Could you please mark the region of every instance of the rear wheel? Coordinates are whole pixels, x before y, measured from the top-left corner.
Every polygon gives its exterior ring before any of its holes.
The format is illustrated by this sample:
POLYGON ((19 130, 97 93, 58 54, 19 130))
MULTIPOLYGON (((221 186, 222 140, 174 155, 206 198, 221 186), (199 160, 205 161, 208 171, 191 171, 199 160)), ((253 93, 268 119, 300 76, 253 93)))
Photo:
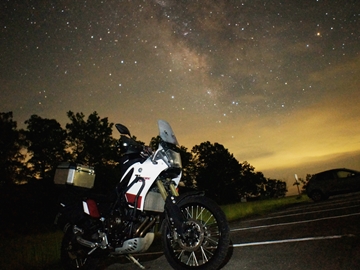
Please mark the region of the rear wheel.
POLYGON ((183 214, 186 221, 184 237, 180 238, 177 233, 173 231, 165 220, 162 233, 162 240, 164 247, 164 253, 170 265, 175 269, 207 269, 212 270, 219 269, 224 263, 227 256, 230 242, 230 236, 228 224, 225 215, 217 204, 211 200, 205 197, 195 196, 197 197, 188 197, 179 202, 179 206, 183 214))
POLYGON ((318 190, 313 190, 315 191, 311 192, 310 197, 314 202, 318 202, 322 200, 326 199, 326 198, 322 192, 318 190))
POLYGON ((76 240, 76 235, 73 231, 73 226, 70 226, 64 235, 61 246, 61 261, 65 269, 69 270, 80 269, 85 270, 96 269, 98 261, 97 259, 88 256, 89 249, 79 244, 76 240))

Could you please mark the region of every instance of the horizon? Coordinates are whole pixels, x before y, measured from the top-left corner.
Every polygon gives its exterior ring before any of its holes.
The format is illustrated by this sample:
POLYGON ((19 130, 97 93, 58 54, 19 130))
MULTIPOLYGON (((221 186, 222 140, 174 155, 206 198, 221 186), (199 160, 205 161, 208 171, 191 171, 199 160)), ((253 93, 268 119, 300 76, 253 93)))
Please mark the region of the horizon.
POLYGON ((96 111, 101 118, 108 117, 109 122, 125 124, 138 139, 147 143, 157 134, 156 119, 164 119, 170 123, 181 145, 190 148, 205 141, 221 143, 240 162, 247 161, 268 178, 286 179, 289 191, 294 179, 295 172, 301 177, 336 166, 359 170, 360 132, 360 34, 358 25, 360 2, 303 1, 265 2, 260 0, 219 2, 214 0, 198 1, 109 1, 105 2, 37 3, 5 3, 1 22, 0 65, 0 80, 2 85, 0 111, 13 113, 13 119, 21 126, 33 114, 50 119, 55 119, 62 125, 67 122, 66 111, 81 112, 86 116, 96 111))

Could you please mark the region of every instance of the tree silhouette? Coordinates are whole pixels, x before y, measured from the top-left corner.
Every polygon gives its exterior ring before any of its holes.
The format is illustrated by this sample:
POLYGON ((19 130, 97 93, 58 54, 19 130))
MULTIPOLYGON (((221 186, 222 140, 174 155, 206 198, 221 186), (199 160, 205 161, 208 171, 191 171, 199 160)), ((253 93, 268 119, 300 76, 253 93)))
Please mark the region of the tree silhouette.
POLYGON ((244 196, 257 196, 261 194, 263 189, 266 184, 266 179, 264 176, 262 172, 255 172, 255 168, 246 161, 244 161, 241 165, 241 171, 240 182, 237 186, 237 188, 240 188, 239 192, 244 196))
POLYGON ((267 179, 266 184, 266 185, 264 188, 264 195, 265 197, 276 198, 280 198, 285 196, 287 191, 286 184, 286 182, 274 179, 267 179))
POLYGON ((71 150, 72 155, 75 162, 92 166, 105 165, 103 164, 114 163, 116 156, 115 157, 116 152, 114 149, 116 145, 116 140, 112 136, 112 131, 113 123, 109 123, 108 118, 100 118, 96 111, 89 115, 86 121, 83 113, 74 113, 70 110, 67 115, 72 123, 66 124, 68 146, 71 150))
POLYGON ((25 144, 27 147, 27 151, 30 156, 28 163, 32 172, 32 176, 40 178, 52 177, 57 164, 67 158, 67 154, 65 150, 66 142, 66 133, 55 119, 50 119, 42 118, 36 115, 32 115, 29 119, 24 122, 27 124, 27 129, 23 131, 25 138, 25 144))
POLYGON ((112 137, 112 128, 114 124, 109 122, 107 118, 100 118, 96 112, 94 112, 88 116, 87 120, 84 119, 85 117, 83 113, 74 113, 70 110, 67 114, 71 122, 66 125, 68 143, 68 147, 72 154, 72 161, 85 165, 95 167, 96 176, 95 181, 95 189, 108 192, 113 188, 119 180, 121 170, 118 162, 120 157, 117 145, 117 140, 112 137))
POLYGON ((301 182, 302 185, 301 192, 304 193, 306 192, 306 188, 308 184, 309 180, 314 176, 311 174, 306 174, 306 178, 305 179, 301 178, 298 179, 299 181, 298 185, 299 183, 299 186, 301 182))
POLYGON ((11 184, 17 181, 22 181, 20 173, 23 167, 22 162, 24 159, 24 155, 20 153, 21 147, 21 139, 19 131, 17 129, 17 123, 12 120, 13 116, 12 112, 8 112, 4 113, 0 113, 0 178, 0 185, 7 184, 11 184))
MULTIPOLYGON (((75 113, 71 111, 66 113, 71 122, 66 125, 66 130, 62 129, 59 123, 53 119, 45 119, 33 114, 30 119, 25 122, 27 129, 18 131, 10 113, 0 113, 0 126, 1 130, 0 143, 0 157, 1 183, 11 182, 15 179, 20 182, 18 176, 26 177, 26 175, 22 161, 23 156, 20 152, 23 146, 29 157, 28 163, 31 169, 32 176, 43 177, 51 176, 57 163, 66 160, 95 167, 96 175, 95 187, 104 186, 111 188, 120 178, 120 152, 118 148, 117 140, 112 137, 112 131, 113 123, 109 122, 107 118, 100 118, 96 111, 90 114, 86 120, 84 113, 75 113)), ((185 146, 179 146, 183 167, 182 182, 188 187, 196 187, 206 191, 207 195, 220 203, 230 203, 239 201, 241 196, 252 196, 273 197, 283 196, 286 192, 286 183, 273 179, 266 179, 261 172, 255 172, 255 168, 247 162, 239 163, 233 155, 222 145, 218 143, 203 142, 199 145, 194 146, 190 153, 185 146)), ((155 151, 160 140, 159 136, 151 139, 150 146, 155 151)), ((303 187, 307 186, 305 180, 303 187)))
POLYGON ((194 174, 196 178, 197 187, 206 192, 208 196, 212 198, 220 204, 230 203, 239 201, 239 194, 237 193, 236 184, 240 176, 241 167, 239 163, 227 149, 225 149, 223 145, 217 143, 213 144, 207 141, 200 144, 192 148, 194 167, 194 174))
POLYGON ((149 146, 153 151, 156 151, 161 140, 161 138, 159 135, 155 137, 152 137, 150 141, 149 146))
POLYGON ((196 178, 194 174, 194 168, 195 168, 192 157, 192 153, 187 151, 187 148, 183 146, 180 147, 180 152, 182 163, 182 176, 181 180, 184 184, 186 188, 195 188, 196 186, 196 178))

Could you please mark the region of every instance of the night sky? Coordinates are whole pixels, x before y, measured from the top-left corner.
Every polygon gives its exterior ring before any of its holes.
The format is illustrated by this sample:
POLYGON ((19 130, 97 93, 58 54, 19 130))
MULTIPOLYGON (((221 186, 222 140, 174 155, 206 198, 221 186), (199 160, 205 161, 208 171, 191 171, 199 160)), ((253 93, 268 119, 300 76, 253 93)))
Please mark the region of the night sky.
MULTIPOLYGON (((33 114, 59 121, 63 127, 69 122, 66 111, 82 112, 87 116, 96 110, 101 118, 108 117, 111 122, 125 124, 137 138, 147 143, 157 134, 157 119, 167 120, 172 126, 180 143, 189 149, 205 141, 222 143, 240 162, 247 161, 267 177, 285 180, 291 187, 294 173, 305 179, 306 174, 336 167, 345 167, 360 170, 360 1, 356 0, 222 1, 217 0, 191 1, 161 0, 149 1, 81 1, 77 0, 31 1, 3 0, 0 5, 1 38, 0 49, 0 112, 12 111, 19 128, 33 114)), ((114 130, 113 137, 119 137, 114 130)))

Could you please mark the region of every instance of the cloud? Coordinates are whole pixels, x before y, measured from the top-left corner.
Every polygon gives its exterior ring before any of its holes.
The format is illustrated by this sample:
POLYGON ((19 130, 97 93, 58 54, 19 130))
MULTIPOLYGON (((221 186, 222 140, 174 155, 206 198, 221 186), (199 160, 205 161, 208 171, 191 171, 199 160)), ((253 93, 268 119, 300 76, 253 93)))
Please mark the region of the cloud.
MULTIPOLYGON (((230 121, 224 121, 217 128, 218 132, 212 132, 211 127, 203 128, 208 140, 221 143, 240 161, 246 160, 260 170, 272 170, 296 166, 300 166, 310 160, 316 164, 327 161, 340 155, 360 150, 360 127, 359 123, 360 113, 360 100, 357 80, 353 78, 358 76, 358 58, 353 61, 342 65, 329 67, 322 72, 309 76, 318 78, 318 91, 306 93, 313 97, 308 103, 304 103, 295 110, 286 110, 278 112, 270 112, 260 117, 246 113, 234 116, 230 121), (338 78, 334 81, 334 75, 338 78)), ((247 100, 255 102, 263 97, 259 96, 258 98, 247 100)))

